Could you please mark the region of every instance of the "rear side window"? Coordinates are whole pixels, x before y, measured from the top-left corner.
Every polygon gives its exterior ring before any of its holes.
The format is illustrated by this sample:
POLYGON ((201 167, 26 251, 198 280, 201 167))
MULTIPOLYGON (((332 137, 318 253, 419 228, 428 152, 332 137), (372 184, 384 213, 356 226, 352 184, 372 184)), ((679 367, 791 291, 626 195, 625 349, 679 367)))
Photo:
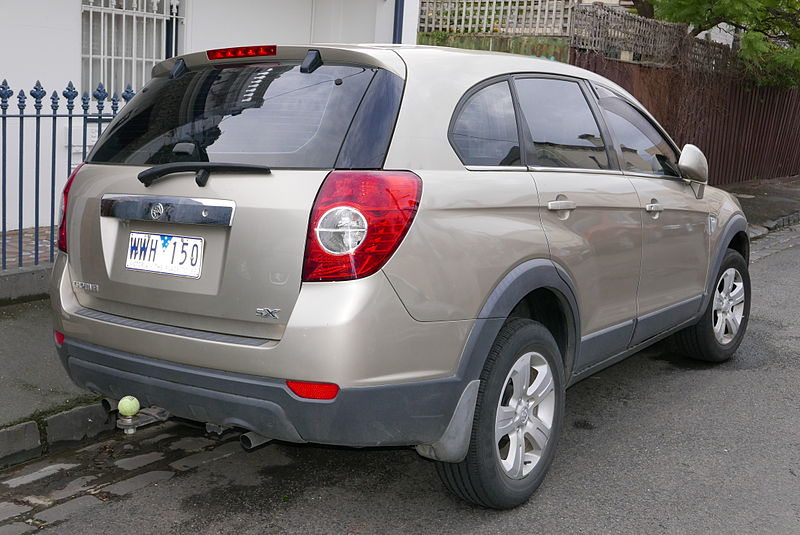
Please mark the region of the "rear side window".
POLYGON ((533 139, 533 147, 528 148, 527 161, 530 165, 545 167, 557 167, 587 169, 609 169, 609 161, 604 141, 594 116, 581 88, 578 83, 566 80, 539 78, 524 78, 515 80, 520 107, 533 139))
POLYGON ((621 166, 625 171, 672 176, 680 176, 677 165, 677 155, 668 142, 649 121, 637 110, 632 105, 615 96, 600 98, 599 103, 607 123, 620 146, 621 152, 621 166))
POLYGON ((503 166, 520 165, 520 146, 513 102, 508 82, 504 80, 478 90, 466 100, 458 111, 451 126, 450 135, 451 142, 462 162, 467 165, 503 166))
POLYGON ((399 107, 402 84, 400 77, 379 69, 354 66, 323 65, 311 73, 301 73, 298 65, 293 63, 210 67, 190 71, 176 79, 165 76, 153 79, 119 115, 90 155, 89 162, 140 165, 151 165, 184 161, 203 161, 259 164, 288 168, 334 168, 352 124, 370 130, 369 134, 354 131, 364 142, 347 150, 347 167, 381 167, 399 107), (372 105, 364 113, 357 113, 362 102, 374 102, 376 98, 367 98, 373 84, 382 105, 372 105), (364 117, 367 113, 382 113, 385 117, 364 117))

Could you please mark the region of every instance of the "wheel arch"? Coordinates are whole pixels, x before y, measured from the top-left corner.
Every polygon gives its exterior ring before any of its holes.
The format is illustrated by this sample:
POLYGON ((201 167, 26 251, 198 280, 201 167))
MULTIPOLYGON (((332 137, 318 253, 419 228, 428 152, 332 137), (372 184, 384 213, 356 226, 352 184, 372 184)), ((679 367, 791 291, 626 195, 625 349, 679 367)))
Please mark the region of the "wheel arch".
POLYGON ((490 349, 505 322, 511 318, 520 317, 538 321, 550 330, 562 353, 566 379, 570 377, 577 353, 580 336, 580 320, 575 287, 565 270, 549 259, 533 259, 520 264, 506 274, 487 297, 464 347, 459 368, 459 375, 466 380, 471 380, 479 377, 490 349))
POLYGON ((716 276, 724 259, 727 249, 734 249, 742 255, 748 264, 750 248, 749 238, 747 234, 747 220, 742 214, 738 213, 731 217, 722 232, 721 238, 717 241, 718 245, 716 251, 712 251, 709 268, 707 276, 706 291, 704 297, 703 302, 697 317, 699 319, 707 307, 713 293, 713 289, 716 281, 716 276))

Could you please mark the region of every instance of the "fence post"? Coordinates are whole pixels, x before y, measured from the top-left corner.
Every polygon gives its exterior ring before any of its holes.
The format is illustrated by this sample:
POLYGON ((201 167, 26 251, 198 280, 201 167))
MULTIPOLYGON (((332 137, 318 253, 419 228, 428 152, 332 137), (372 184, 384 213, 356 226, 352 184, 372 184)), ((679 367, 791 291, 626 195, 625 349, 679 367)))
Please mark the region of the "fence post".
POLYGON ((67 145, 68 149, 67 154, 67 175, 70 175, 72 171, 72 157, 73 135, 72 129, 73 125, 73 121, 74 99, 77 97, 78 93, 75 89, 72 81, 69 82, 62 94, 67 100, 66 105, 68 112, 68 141, 67 145))
POLYGON ((50 208, 49 259, 51 263, 54 262, 55 253, 54 248, 55 205, 56 187, 56 159, 57 119, 57 111, 59 107, 59 98, 58 93, 54 90, 50 96, 52 113, 51 144, 51 175, 50 198, 50 208))
MULTIPOLYGON (((105 101, 108 96, 108 93, 105 88, 101 81, 93 93, 94 98, 97 100, 96 109, 97 107, 97 117, 98 119, 97 132, 98 140, 102 132, 102 113, 105 105, 105 101)), ((86 156, 84 154, 84 161, 86 156)))
POLYGON ((8 99, 13 96, 13 90, 11 90, 5 78, 0 86, 0 110, 2 114, 2 118, 0 130, 0 135, 2 138, 2 248, 1 261, 3 271, 8 267, 6 265, 7 241, 6 233, 7 229, 7 152, 6 135, 8 99))
POLYGON ((89 107, 89 96, 88 92, 84 92, 81 98, 81 107, 83 110, 83 140, 82 157, 82 161, 85 161, 87 153, 87 145, 88 123, 87 123, 89 107))
POLYGON ((22 252, 23 254, 23 220, 24 166, 24 110, 26 106, 26 96, 23 90, 20 90, 17 97, 18 101, 19 116, 19 170, 18 168, 19 184, 18 197, 19 201, 18 206, 18 266, 22 268, 23 264, 22 252))
POLYGON ((46 96, 46 92, 38 79, 29 94, 34 98, 34 106, 36 115, 35 124, 35 173, 34 177, 35 181, 34 230, 34 265, 38 265, 39 261, 39 241, 40 205, 39 201, 40 197, 40 157, 41 119, 42 99, 46 96))

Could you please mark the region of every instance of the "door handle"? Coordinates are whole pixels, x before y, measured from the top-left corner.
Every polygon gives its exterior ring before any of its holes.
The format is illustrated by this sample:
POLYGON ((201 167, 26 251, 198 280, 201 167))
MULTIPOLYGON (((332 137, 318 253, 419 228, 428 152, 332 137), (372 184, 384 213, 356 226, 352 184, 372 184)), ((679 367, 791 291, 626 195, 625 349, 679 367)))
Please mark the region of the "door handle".
POLYGON ((548 202, 547 206, 548 210, 556 211, 563 210, 573 210, 576 208, 576 204, 574 201, 562 200, 557 201, 552 201, 548 202))
POLYGON ((660 204, 656 203, 652 203, 650 204, 646 204, 644 209, 648 212, 661 212, 665 209, 660 204))

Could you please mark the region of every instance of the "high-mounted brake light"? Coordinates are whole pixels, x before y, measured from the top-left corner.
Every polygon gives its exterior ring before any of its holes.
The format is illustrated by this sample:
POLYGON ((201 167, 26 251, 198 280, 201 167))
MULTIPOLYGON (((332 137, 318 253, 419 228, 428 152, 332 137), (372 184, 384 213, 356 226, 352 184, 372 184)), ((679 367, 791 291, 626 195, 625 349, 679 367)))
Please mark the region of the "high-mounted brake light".
POLYGON ((58 232, 58 247, 62 252, 67 252, 67 212, 68 198, 71 187, 75 177, 84 164, 80 163, 74 170, 68 179, 63 189, 62 195, 61 214, 58 232))
POLYGON ((277 52, 277 45, 261 45, 257 46, 233 47, 209 50, 206 52, 209 60, 231 59, 248 57, 275 56, 277 52))
POLYGON ((297 396, 308 399, 330 400, 335 398, 338 395, 339 389, 338 385, 331 383, 323 383, 299 381, 292 381, 290 380, 285 383, 297 396))
POLYGON ((421 195, 422 187, 421 179, 410 171, 332 171, 325 180, 317 196, 311 215, 307 236, 303 272, 303 282, 350 280, 368 276, 379 270, 388 260, 403 240, 415 216, 421 195))

